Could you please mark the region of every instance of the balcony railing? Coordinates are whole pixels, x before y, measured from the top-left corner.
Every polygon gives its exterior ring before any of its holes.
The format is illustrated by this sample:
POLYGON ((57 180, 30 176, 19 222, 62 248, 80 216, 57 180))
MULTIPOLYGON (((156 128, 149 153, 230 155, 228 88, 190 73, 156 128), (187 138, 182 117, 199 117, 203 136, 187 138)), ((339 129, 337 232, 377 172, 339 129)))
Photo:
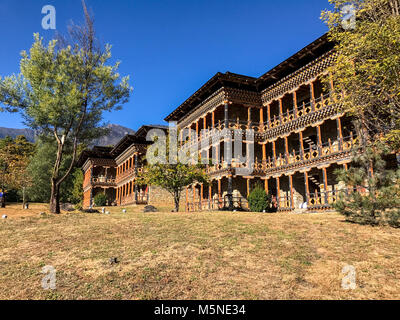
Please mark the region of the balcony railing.
MULTIPOLYGON (((240 130, 244 131, 251 129, 256 133, 266 132, 269 130, 291 122, 297 119, 312 113, 320 111, 334 103, 330 93, 322 95, 313 101, 301 104, 297 109, 297 113, 295 109, 293 109, 288 111, 279 116, 275 115, 270 121, 266 121, 261 126, 259 122, 251 122, 240 120, 239 118, 235 119, 228 119, 228 128, 231 130, 240 130)), ((196 144, 200 145, 203 140, 211 139, 214 131, 210 128, 204 132, 199 132, 198 136, 184 142, 182 148, 186 149, 191 147, 196 144)), ((218 131, 225 129, 225 122, 220 120, 215 125, 215 129, 218 131)))
POLYGON ((311 147, 304 149, 304 153, 302 150, 294 150, 287 155, 280 154, 277 158, 272 157, 268 157, 265 162, 260 161, 256 158, 253 163, 245 163, 233 158, 230 167, 227 162, 222 160, 220 163, 207 166, 207 174, 211 175, 231 169, 240 169, 251 168, 253 173, 255 175, 268 173, 267 172, 288 166, 304 163, 315 160, 322 159, 327 156, 341 153, 352 150, 357 140, 357 136, 352 134, 350 136, 333 141, 329 139, 328 142, 318 145, 314 145, 311 147))
POLYGON ((313 101, 306 103, 301 104, 297 109, 297 114, 295 109, 290 110, 286 112, 281 115, 275 115, 270 121, 266 121, 260 131, 266 131, 280 126, 291 122, 301 117, 309 114, 313 112, 319 111, 333 104, 333 101, 330 94, 322 95, 313 101))
POLYGON ((324 143, 320 145, 313 145, 312 147, 306 148, 304 150, 294 150, 288 154, 284 155, 280 154, 276 159, 273 157, 268 158, 265 164, 265 171, 296 164, 309 161, 327 156, 338 153, 352 150, 357 140, 357 136, 352 134, 350 136, 339 139, 333 141, 329 139, 328 142, 324 143))
POLYGON ((149 196, 148 193, 139 192, 137 195, 137 199, 135 196, 135 193, 133 193, 121 198, 120 201, 119 205, 125 205, 134 203, 139 204, 147 204, 149 196))
POLYGON ((313 193, 309 194, 308 207, 308 209, 329 208, 333 207, 333 204, 337 202, 338 196, 341 191, 316 191, 313 193))
POLYGON ((114 177, 100 176, 96 176, 91 178, 91 182, 94 186, 96 184, 105 185, 114 185, 116 184, 116 180, 114 177))
MULTIPOLYGON (((228 195, 220 199, 217 198, 200 200, 195 202, 186 202, 186 211, 193 212, 200 211, 204 211, 208 210, 213 211, 221 210, 229 207, 229 200, 228 195)), ((245 198, 241 197, 236 197, 232 197, 233 205, 233 210, 247 210, 249 207, 248 202, 245 198)))
POLYGON ((135 178, 133 177, 135 177, 143 172, 143 166, 139 166, 137 169, 137 174, 136 176, 136 172, 135 168, 131 168, 117 175, 116 179, 116 183, 118 183, 124 180, 129 177, 135 178))

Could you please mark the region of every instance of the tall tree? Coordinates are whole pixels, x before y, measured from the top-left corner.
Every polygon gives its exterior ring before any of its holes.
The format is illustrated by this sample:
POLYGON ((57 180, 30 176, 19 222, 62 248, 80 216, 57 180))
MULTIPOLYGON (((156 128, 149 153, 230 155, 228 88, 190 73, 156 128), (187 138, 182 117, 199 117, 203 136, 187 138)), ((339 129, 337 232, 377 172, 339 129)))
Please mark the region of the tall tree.
MULTIPOLYGON (((45 203, 50 201, 51 193, 51 184, 49 184, 49 176, 52 176, 53 169, 57 154, 57 144, 54 137, 50 137, 40 136, 35 145, 35 152, 29 163, 27 170, 31 178, 36 183, 26 190, 30 201, 45 203)), ((60 202, 72 202, 72 195, 74 183, 74 173, 77 169, 75 168, 71 174, 65 180, 60 187, 60 202)), ((72 159, 72 146, 68 144, 60 166, 60 174, 64 175, 70 166, 72 159)), ((78 147, 78 156, 84 147, 81 143, 78 147)))
MULTIPOLYGON (((26 189, 29 188, 32 183, 32 179, 27 170, 28 164, 34 152, 34 144, 30 143, 24 136, 19 136, 14 140, 8 137, 0 140, 0 167, 2 178, 1 189, 5 188, 18 190, 22 192, 23 206, 26 201, 26 189)), ((5 206, 5 200, 3 196, 2 205, 5 206)))
POLYGON ((64 38, 50 41, 46 47, 43 43, 43 39, 37 34, 34 35, 34 42, 29 54, 23 51, 20 65, 21 73, 0 80, 0 101, 7 111, 20 111, 24 117, 27 125, 46 135, 53 135, 57 149, 50 180, 51 184, 50 209, 51 213, 60 213, 60 186, 70 175, 76 163, 78 144, 83 143, 88 143, 95 138, 105 134, 102 118, 104 112, 120 109, 123 103, 127 102, 132 89, 128 83, 129 77, 121 78, 118 72, 119 62, 113 65, 108 64, 111 57, 111 45, 101 46, 96 39, 93 21, 83 1, 85 24, 81 26, 72 25, 69 29, 70 39, 64 38), (71 146, 71 163, 65 173, 61 174, 60 169, 63 159, 69 152, 67 145, 71 146))
POLYGON ((396 151, 400 150, 400 0, 329 0, 333 5, 333 10, 322 12, 322 18, 329 26, 329 38, 336 43, 335 49, 338 55, 336 63, 329 69, 330 75, 325 81, 333 81, 344 110, 358 120, 364 147, 375 136, 380 136, 396 151))

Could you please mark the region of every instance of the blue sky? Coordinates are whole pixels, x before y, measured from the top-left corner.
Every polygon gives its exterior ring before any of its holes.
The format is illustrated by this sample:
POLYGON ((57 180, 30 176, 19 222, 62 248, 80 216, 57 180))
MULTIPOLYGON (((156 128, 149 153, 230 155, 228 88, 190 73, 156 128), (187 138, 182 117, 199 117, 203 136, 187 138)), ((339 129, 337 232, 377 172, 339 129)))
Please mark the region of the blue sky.
MULTIPOLYGON (((143 124, 163 123, 163 119, 216 73, 228 71, 258 77, 290 56, 326 32, 327 28, 319 18, 322 10, 330 6, 327 0, 131 0, 87 0, 87 6, 93 10, 98 35, 102 41, 113 45, 113 57, 121 61, 120 75, 130 75, 134 90, 130 100, 121 111, 105 114, 105 121, 136 129, 143 124)), ((0 75, 4 76, 19 72, 20 51, 29 49, 33 40, 33 33, 38 32, 43 36, 50 39, 55 31, 42 29, 41 21, 44 16, 41 12, 43 6, 49 4, 56 7, 57 30, 63 32, 71 19, 75 22, 82 22, 81 0, 0 0, 0 75)), ((24 128, 21 117, 15 114, 0 113, 0 127, 24 128)))

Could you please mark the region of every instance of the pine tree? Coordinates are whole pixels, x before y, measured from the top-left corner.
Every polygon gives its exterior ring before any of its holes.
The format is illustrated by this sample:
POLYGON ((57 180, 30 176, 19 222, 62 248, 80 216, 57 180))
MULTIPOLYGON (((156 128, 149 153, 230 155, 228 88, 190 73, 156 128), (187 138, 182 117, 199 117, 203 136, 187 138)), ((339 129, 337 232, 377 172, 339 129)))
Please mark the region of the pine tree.
POLYGON ((389 154, 389 148, 382 143, 379 142, 374 145, 366 147, 364 152, 355 154, 350 170, 336 170, 338 180, 344 182, 347 187, 346 191, 341 193, 335 207, 341 214, 345 215, 347 220, 352 222, 371 225, 386 224, 396 227, 400 227, 400 170, 388 170, 386 161, 384 160, 389 154))

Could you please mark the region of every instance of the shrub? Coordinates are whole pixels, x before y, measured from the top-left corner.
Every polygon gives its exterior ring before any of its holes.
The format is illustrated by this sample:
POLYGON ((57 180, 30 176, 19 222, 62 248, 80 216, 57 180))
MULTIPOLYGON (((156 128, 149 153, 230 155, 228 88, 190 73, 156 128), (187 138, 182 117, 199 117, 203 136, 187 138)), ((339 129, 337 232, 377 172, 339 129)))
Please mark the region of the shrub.
POLYGON ((388 148, 378 142, 377 144, 365 148, 365 152, 356 154, 353 159, 352 166, 349 170, 336 170, 338 181, 343 181, 348 188, 347 192, 341 192, 334 208, 340 213, 345 216, 347 221, 360 224, 374 225, 387 224, 393 227, 400 227, 400 170, 388 170, 385 159, 389 154, 388 148), (371 167, 374 171, 371 175, 371 167))
POLYGON ((94 198, 94 202, 95 206, 99 207, 101 206, 105 206, 107 203, 107 198, 105 194, 99 193, 101 194, 97 194, 94 198))
POLYGON ((271 196, 267 194, 263 188, 259 186, 257 186, 250 194, 248 198, 249 206, 251 211, 254 212, 273 212, 272 200, 271 196))

